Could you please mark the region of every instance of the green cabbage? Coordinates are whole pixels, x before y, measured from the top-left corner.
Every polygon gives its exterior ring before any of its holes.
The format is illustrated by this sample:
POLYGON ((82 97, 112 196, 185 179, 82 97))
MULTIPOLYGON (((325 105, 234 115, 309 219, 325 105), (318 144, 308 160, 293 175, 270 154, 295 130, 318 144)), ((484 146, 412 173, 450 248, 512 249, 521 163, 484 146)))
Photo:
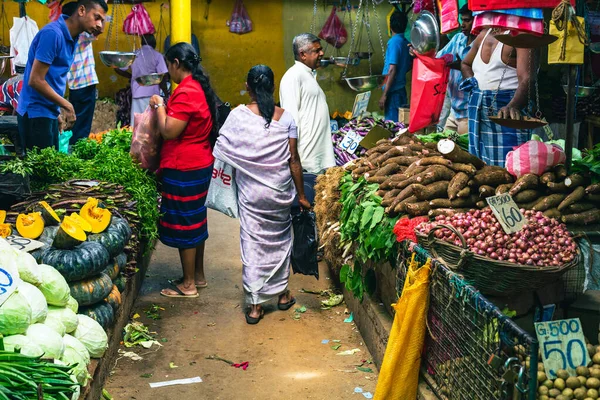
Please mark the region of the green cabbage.
POLYGON ((75 378, 78 383, 83 386, 87 385, 88 379, 91 377, 88 372, 87 367, 85 360, 79 352, 74 349, 69 347, 65 347, 64 353, 60 361, 73 366, 71 373, 75 378))
POLYGON ((70 296, 67 304, 66 307, 70 309, 76 314, 77 314, 79 306, 79 305, 76 299, 75 299, 71 296, 70 296))
POLYGON ((46 318, 48 311, 48 307, 45 298, 43 294, 38 288, 33 285, 25 281, 20 284, 18 288, 18 292, 22 294, 27 300, 32 310, 32 323, 39 323, 43 322, 46 318))
POLYGON ((51 316, 49 315, 43 323, 45 325, 49 327, 57 333, 62 337, 64 336, 66 332, 66 328, 62 321, 56 316, 51 316))
POLYGON ((108 341, 107 334, 99 323, 95 320, 85 315, 78 314, 77 316, 79 321, 77 328, 72 335, 79 340, 87 349, 92 358, 101 358, 108 347, 108 341))
POLYGON ((48 305, 60 306, 62 307, 67 305, 70 297, 70 288, 64 277, 54 268, 44 264, 40 264, 39 267, 42 277, 42 283, 38 287, 46 299, 48 305))
POLYGON ((21 334, 25 332, 30 325, 32 320, 32 310, 27 299, 17 291, 14 291, 0 307, 0 334, 5 335, 21 334))
POLYGON ((31 254, 19 250, 16 262, 20 278, 24 281, 37 286, 42 283, 42 277, 39 268, 38 264, 35 259, 31 254))
POLYGON ((63 338, 63 341, 65 345, 65 349, 70 348, 78 352, 84 360, 87 366, 91 361, 89 352, 85 346, 76 338, 70 334, 66 334, 63 338))
POLYGON ((21 354, 34 357, 39 357, 43 356, 44 352, 41 347, 36 344, 29 338, 23 335, 13 335, 11 336, 7 336, 3 338, 3 342, 5 350, 9 351, 13 351, 20 350, 21 354))
POLYGON ((18 272, 17 261, 18 252, 4 239, 0 237, 0 258, 1 262, 0 266, 12 275, 14 276, 18 276, 18 272))
POLYGON ((67 333, 72 333, 77 327, 78 321, 77 314, 67 307, 48 306, 48 318, 55 318, 61 321, 64 325, 67 333))
POLYGON ((60 359, 64 352, 65 347, 62 336, 60 335, 47 325, 43 324, 33 324, 27 329, 26 336, 32 340, 35 343, 41 347, 44 352, 44 358, 60 359))

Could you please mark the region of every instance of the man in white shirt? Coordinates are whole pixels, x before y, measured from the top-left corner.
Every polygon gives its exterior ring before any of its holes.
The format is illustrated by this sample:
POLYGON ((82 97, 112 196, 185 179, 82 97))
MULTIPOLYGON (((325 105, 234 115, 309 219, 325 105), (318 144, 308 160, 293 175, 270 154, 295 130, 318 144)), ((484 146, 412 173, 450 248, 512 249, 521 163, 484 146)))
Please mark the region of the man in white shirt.
POLYGON ((317 82, 315 69, 319 66, 324 53, 318 37, 308 33, 303 33, 295 37, 293 41, 293 49, 295 57, 295 63, 284 75, 280 84, 280 100, 282 108, 292 113, 298 127, 298 150, 303 168, 310 173, 317 174, 330 167, 335 166, 335 161, 331 136, 329 111, 325 94, 317 82))

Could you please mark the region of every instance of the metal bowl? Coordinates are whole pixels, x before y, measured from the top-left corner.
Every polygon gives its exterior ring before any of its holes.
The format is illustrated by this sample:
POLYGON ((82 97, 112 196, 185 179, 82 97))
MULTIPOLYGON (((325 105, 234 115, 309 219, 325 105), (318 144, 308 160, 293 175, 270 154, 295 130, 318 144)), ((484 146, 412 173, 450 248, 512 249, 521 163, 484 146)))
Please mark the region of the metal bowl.
POLYGON ((322 59, 321 59, 319 67, 321 68, 325 68, 332 64, 333 62, 334 61, 330 58, 324 58, 322 59))
POLYGON ((99 52, 100 58, 104 65, 108 67, 115 68, 127 68, 132 64, 136 57, 136 53, 130 52, 104 51, 99 52))
POLYGON ((414 23, 410 34, 412 46, 420 54, 426 54, 438 52, 440 45, 440 31, 438 23, 435 17, 431 12, 423 11, 414 23))
POLYGON ((144 75, 136 78, 136 82, 141 86, 152 86, 160 84, 163 80, 164 74, 152 73, 154 74, 144 75))
MULTIPOLYGON (((576 89, 576 97, 577 97, 581 98, 590 96, 596 89, 596 87, 582 86, 577 86, 576 89)), ((563 85, 563 89, 566 95, 567 94, 568 96, 568 85, 563 85)))
POLYGON ((370 76, 366 76, 347 78, 343 78, 351 89, 358 92, 364 92, 372 90, 382 85, 386 77, 385 75, 372 75, 370 76))
POLYGON ((14 57, 6 54, 0 54, 0 75, 2 75, 3 74, 5 70, 9 60, 13 58, 14 57))
POLYGON ((359 58, 339 57, 333 57, 332 59, 336 66, 342 67, 351 66, 356 66, 360 64, 360 60, 359 58))

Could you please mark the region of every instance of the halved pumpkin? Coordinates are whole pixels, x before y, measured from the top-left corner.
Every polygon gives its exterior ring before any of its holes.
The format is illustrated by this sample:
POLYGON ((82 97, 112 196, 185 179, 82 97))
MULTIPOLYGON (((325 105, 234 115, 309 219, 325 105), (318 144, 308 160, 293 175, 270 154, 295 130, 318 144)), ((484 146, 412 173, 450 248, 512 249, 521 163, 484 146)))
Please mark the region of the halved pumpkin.
POLYGON ((75 213, 70 214, 70 218, 82 228, 84 232, 90 232, 92 231, 92 227, 89 222, 88 222, 82 217, 79 214, 75 213))
POLYGON ((0 237, 5 238, 11 235, 12 233, 12 228, 10 224, 6 223, 0 223, 0 237))
POLYGON ((80 212, 80 216, 84 219, 90 224, 92 229, 91 232, 94 233, 100 233, 106 230, 110 224, 112 219, 112 214, 108 209, 104 208, 102 204, 100 204, 98 200, 94 198, 89 198, 86 204, 81 208, 80 212))
POLYGON ((0 210, 0 224, 3 224, 5 221, 7 213, 5 210, 0 210))
POLYGON ((51 206, 45 201, 39 201, 35 206, 33 211, 40 212, 45 224, 45 226, 49 226, 56 225, 60 223, 60 218, 51 206))
POLYGON ((86 234, 83 230, 71 217, 65 216, 62 223, 60 225, 52 244, 52 246, 58 249, 72 249, 87 240, 86 234))
POLYGON ((22 237, 30 239, 36 239, 43 233, 45 225, 42 217, 40 212, 35 212, 27 214, 19 214, 16 221, 16 227, 18 232, 22 237))

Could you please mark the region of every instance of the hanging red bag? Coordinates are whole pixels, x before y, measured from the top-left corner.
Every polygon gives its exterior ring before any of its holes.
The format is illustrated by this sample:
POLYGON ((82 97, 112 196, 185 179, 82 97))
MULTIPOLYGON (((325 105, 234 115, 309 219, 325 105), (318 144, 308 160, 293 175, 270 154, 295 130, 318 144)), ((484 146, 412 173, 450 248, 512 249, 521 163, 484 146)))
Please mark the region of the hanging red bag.
POLYGON ((142 4, 138 4, 133 6, 131 11, 125 19, 123 23, 123 32, 130 35, 138 35, 138 36, 155 33, 155 28, 152 22, 148 12, 142 4))
POLYGON ((227 23, 230 32, 240 34, 248 33, 252 31, 252 22, 242 0, 236 0, 235 6, 230 19, 227 23))
POLYGON ((330 14, 318 36, 322 39, 336 48, 341 48, 347 41, 348 36, 347 32, 343 23, 337 15, 337 8, 334 6, 330 14))
POLYGON ((141 168, 153 172, 158 169, 160 162, 160 150, 162 143, 162 138, 158 130, 157 112, 152 108, 148 106, 144 113, 139 114, 135 113, 135 123, 130 150, 130 154, 133 160, 140 164, 141 168))
POLYGON ((441 58, 433 58, 416 54, 413 64, 410 109, 409 131, 412 133, 429 126, 438 122, 444 102, 450 69, 447 65, 447 61, 445 57, 441 58))
MULTIPOLYGON (((553 9, 562 2, 559 0, 513 0, 509 1, 505 0, 468 0, 468 8, 472 11, 489 11, 506 9, 523 8, 529 9, 530 8, 551 8, 553 9)), ((571 4, 575 7, 576 0, 571 0, 571 4)))

